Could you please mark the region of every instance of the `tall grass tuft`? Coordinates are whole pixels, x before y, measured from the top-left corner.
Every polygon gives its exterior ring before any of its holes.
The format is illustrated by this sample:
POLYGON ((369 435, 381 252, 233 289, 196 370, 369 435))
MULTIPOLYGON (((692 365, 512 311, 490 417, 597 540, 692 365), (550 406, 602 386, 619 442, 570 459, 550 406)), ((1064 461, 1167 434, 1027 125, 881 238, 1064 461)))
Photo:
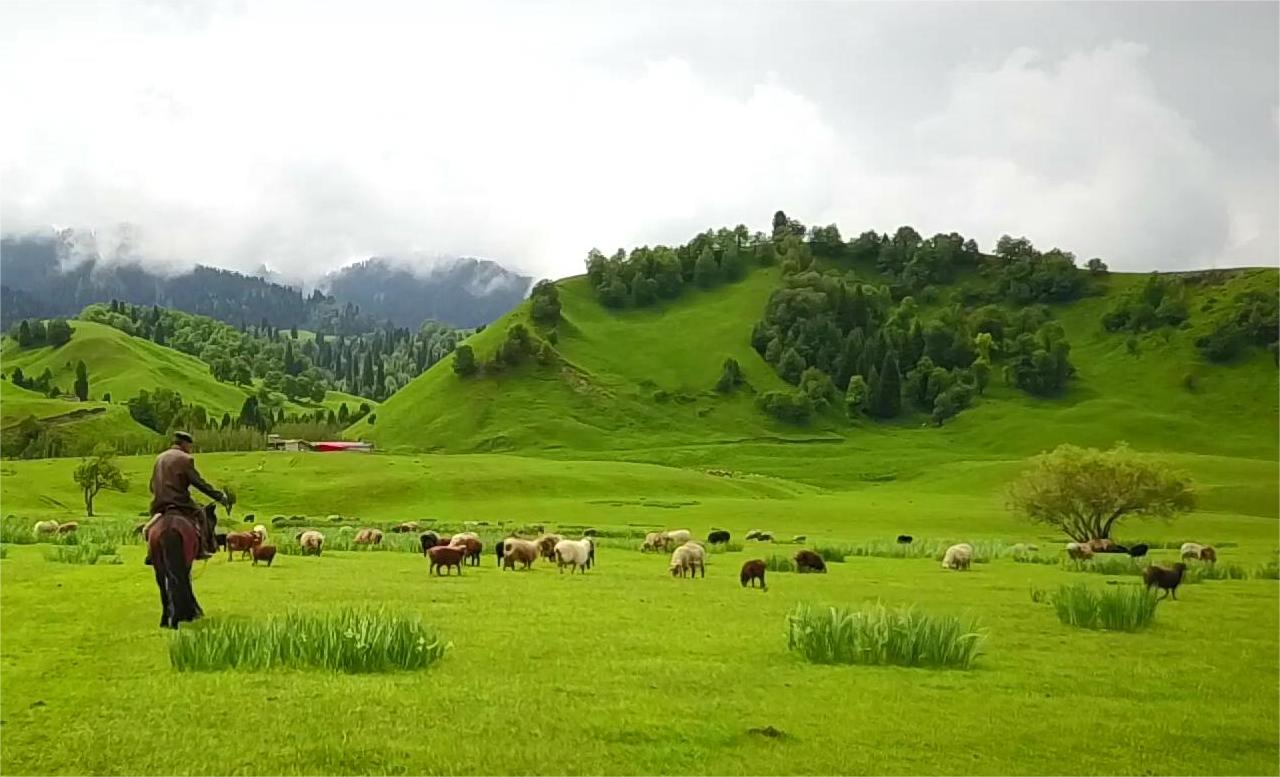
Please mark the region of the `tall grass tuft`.
POLYGON ((1257 579, 1265 579, 1280 580, 1280 562, 1272 561, 1258 567, 1255 571, 1253 577, 1257 579))
POLYGON ((8 554, 8 544, 0 544, 0 559, 6 558, 8 554))
POLYGON ((823 545, 816 545, 813 549, 826 563, 843 563, 847 555, 843 547, 823 545))
POLYGON ((87 542, 78 544, 62 545, 56 545, 45 550, 45 558, 49 561, 72 564, 87 565, 102 564, 106 565, 123 563, 118 555, 116 545, 108 543, 87 542))
POLYGON ((1140 585, 1118 585, 1101 592, 1093 592, 1086 584, 1061 585, 1051 596, 1051 600, 1060 621, 1068 625, 1089 629, 1133 632, 1147 627, 1154 620, 1158 599, 1156 593, 1140 585))
POLYGON ((794 561, 788 557, 774 554, 765 559, 766 569, 773 572, 796 572, 796 567, 794 561))
POLYGON ((294 612, 259 620, 223 620, 199 622, 174 635, 169 647, 171 665, 179 671, 264 670, 274 668, 310 669, 317 668, 346 673, 369 673, 424 669, 441 658, 449 647, 415 616, 391 613, 383 609, 347 609, 319 614, 294 612))
POLYGON ((1145 565, 1126 555, 1110 554, 1099 554, 1086 561, 1062 558, 1062 566, 1066 571, 1094 573, 1117 576, 1128 575, 1141 575, 1145 565))
MULTIPOLYGON (((740 543, 732 541, 728 543, 713 544, 707 543, 704 546, 708 553, 712 554, 733 553, 742 552, 744 545, 740 543)), ((633 549, 637 546, 632 542, 627 546, 633 549)))
POLYGON ((945 667, 966 669, 971 667, 980 654, 984 637, 974 622, 967 623, 954 616, 937 616, 919 612, 913 607, 890 609, 879 603, 859 610, 833 607, 815 608, 801 603, 789 615, 788 647, 812 663, 945 667))
POLYGON ((1206 580, 1244 580, 1249 578, 1249 571, 1238 564, 1222 563, 1216 563, 1189 567, 1185 574, 1188 582, 1194 583, 1206 580))

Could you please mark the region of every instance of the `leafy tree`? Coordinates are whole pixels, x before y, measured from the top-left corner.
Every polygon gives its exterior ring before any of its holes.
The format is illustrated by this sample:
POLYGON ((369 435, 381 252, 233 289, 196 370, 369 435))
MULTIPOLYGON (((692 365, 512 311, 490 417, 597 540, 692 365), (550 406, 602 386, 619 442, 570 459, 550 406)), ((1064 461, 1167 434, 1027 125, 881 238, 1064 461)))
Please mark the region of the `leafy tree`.
POLYGON ((26 388, 27 386, 27 380, 21 368, 17 367, 14 371, 11 377, 13 384, 19 387, 26 388))
POLYGON ((46 340, 48 344, 54 347, 58 347, 70 341, 72 334, 72 328, 66 320, 61 318, 55 318, 50 321, 46 330, 46 340))
POLYGON ((874 393, 871 408, 872 414, 882 419, 895 417, 901 413, 901 382, 896 354, 892 350, 885 353, 884 360, 879 372, 879 385, 874 393))
POLYGON ((813 367, 809 367, 803 371, 799 383, 799 389, 812 401, 814 408, 824 408, 830 405, 836 398, 836 389, 829 375, 825 372, 813 367))
POLYGON ((945 420, 955 415, 957 411, 953 397, 949 392, 944 392, 939 394, 936 398, 932 409, 931 418, 936 426, 941 426, 945 420))
POLYGON ((338 423, 342 426, 347 426, 350 422, 350 412, 345 402, 340 404, 337 416, 338 423))
POLYGON ((74 392, 80 401, 87 401, 89 394, 89 385, 87 368, 83 360, 77 362, 75 373, 74 392))
POLYGON ((729 281, 738 281, 744 276, 746 268, 739 249, 735 243, 730 243, 723 251, 720 263, 720 269, 724 278, 729 281))
POLYGON ((806 361, 794 347, 787 349, 778 363, 777 368, 778 374, 786 381, 793 384, 799 383, 802 374, 806 368, 806 361))
MULTIPOLYGON (((238 417, 238 421, 241 426, 264 429, 266 425, 259 411, 259 400, 255 395, 249 395, 244 401, 238 417)), ((345 410, 345 403, 343 407, 345 410)))
POLYGON ((31 331, 30 323, 24 319, 19 323, 15 338, 21 348, 25 348, 30 347, 34 344, 34 340, 31 331))
POLYGON ((982 395, 989 384, 991 370, 991 366, 990 362, 980 357, 971 364, 970 369, 974 377, 975 386, 978 394, 982 395))
POLYGON ((560 321, 561 314, 561 303, 559 297, 558 288, 554 282, 549 280, 541 280, 534 286, 530 296, 531 302, 531 317, 536 323, 553 326, 560 321))
POLYGON ((654 303, 658 296, 658 282, 651 278, 638 277, 633 280, 631 300, 634 307, 643 307, 654 303))
POLYGON ((699 256, 694 267, 694 279, 702 288, 709 288, 717 283, 720 278, 720 268, 710 247, 706 247, 699 256))
POLYGON ((1135 453, 1123 444, 1108 451, 1064 445, 1034 458, 1029 467, 1007 490, 1009 507, 1033 521, 1056 527, 1076 541, 1108 538, 1116 524, 1130 516, 1171 518, 1194 508, 1196 501, 1190 480, 1185 474, 1171 469, 1155 460, 1135 453))
POLYGON ((797 424, 803 424, 808 421, 813 411, 812 400, 802 391, 769 391, 760 395, 757 400, 758 407, 769 415, 782 421, 797 424))
POLYGON ((1096 257, 1088 260, 1086 267, 1090 274, 1096 276, 1104 276, 1108 274, 1108 265, 1101 259, 1096 257))
POLYGON ((108 446, 98 446, 92 457, 83 459, 73 472, 73 479, 82 491, 87 517, 93 517, 93 500, 102 489, 114 490, 123 493, 127 491, 129 484, 127 479, 113 460, 113 452, 108 446))
POLYGON ((856 418, 864 414, 867 410, 870 394, 866 379, 861 375, 853 375, 849 381, 845 396, 846 412, 851 419, 856 418))
POLYGON ((725 359, 722 368, 722 373, 716 385, 716 391, 723 393, 729 393, 735 390, 739 386, 745 384, 745 378, 738 362, 734 359, 730 357, 725 359))

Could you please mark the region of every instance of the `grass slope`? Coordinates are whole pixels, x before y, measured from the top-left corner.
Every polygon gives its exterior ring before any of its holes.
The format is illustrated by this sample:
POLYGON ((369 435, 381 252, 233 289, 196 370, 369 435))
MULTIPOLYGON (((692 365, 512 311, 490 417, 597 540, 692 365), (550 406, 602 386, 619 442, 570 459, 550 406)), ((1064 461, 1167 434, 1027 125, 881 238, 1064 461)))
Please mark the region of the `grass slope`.
MULTIPOLYGON (((1078 373, 1064 398, 1038 399, 994 380, 985 397, 941 429, 921 428, 924 416, 907 417, 894 423, 848 422, 834 414, 804 427, 776 425, 753 406, 750 391, 724 398, 711 390, 725 356, 736 357, 757 392, 783 386, 772 370, 749 346, 750 330, 780 278, 773 269, 753 271, 746 280, 705 292, 696 291, 657 308, 616 312, 601 307, 582 277, 560 281, 563 316, 557 347, 566 363, 553 369, 527 365, 492 376, 461 379, 452 373, 450 359, 437 364, 383 404, 375 427, 359 426, 350 431, 392 450, 446 450, 591 451, 593 456, 619 456, 665 463, 714 465, 742 454, 741 444, 726 458, 723 443, 784 440, 825 449, 794 458, 840 459, 847 471, 894 471, 896 461, 948 461, 958 456, 1022 457, 1068 442, 1106 447, 1120 440, 1146 450, 1276 460, 1280 414, 1276 365, 1264 351, 1227 366, 1205 363, 1193 346, 1212 315, 1205 309, 1247 288, 1276 289, 1276 270, 1241 270, 1220 286, 1192 286, 1190 325, 1139 336, 1136 355, 1126 347, 1126 335, 1104 332, 1098 320, 1117 298, 1141 283, 1145 276, 1118 274, 1101 283, 1101 294, 1053 309, 1069 336, 1078 373)), ((527 321, 527 303, 468 340, 482 361, 490 357, 512 322, 527 321)))
POLYGON ((32 416, 46 425, 59 425, 70 435, 84 438, 105 440, 145 436, 153 433, 133 420, 124 406, 98 401, 74 402, 58 399, 52 399, 4 381, 0 383, 0 428, 6 428, 32 416))

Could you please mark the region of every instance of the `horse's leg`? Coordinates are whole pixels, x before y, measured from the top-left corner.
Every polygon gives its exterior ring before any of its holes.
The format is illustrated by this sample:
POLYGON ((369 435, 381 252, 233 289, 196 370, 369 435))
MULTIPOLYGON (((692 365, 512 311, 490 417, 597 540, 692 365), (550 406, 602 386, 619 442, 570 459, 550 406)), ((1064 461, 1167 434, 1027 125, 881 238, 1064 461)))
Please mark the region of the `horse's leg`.
POLYGON ((170 597, 168 592, 166 575, 162 561, 159 557, 159 554, 152 554, 156 556, 154 560, 153 567, 157 585, 159 589, 162 608, 160 623, 160 628, 166 628, 170 627, 171 605, 170 597))

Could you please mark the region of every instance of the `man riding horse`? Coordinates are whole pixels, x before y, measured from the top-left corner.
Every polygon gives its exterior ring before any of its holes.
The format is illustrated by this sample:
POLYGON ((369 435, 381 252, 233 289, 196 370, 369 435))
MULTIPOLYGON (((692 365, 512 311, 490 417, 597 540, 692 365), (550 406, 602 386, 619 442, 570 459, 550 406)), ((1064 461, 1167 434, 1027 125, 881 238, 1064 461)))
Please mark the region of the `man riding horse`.
MULTIPOLYGON (((200 540, 196 559, 208 559, 217 551, 214 528, 205 511, 194 502, 189 493, 189 488, 193 486, 217 502, 230 509, 226 496, 203 479, 198 472, 191 452, 194 441, 188 432, 176 431, 173 445, 158 456, 155 462, 150 487, 152 498, 150 509, 151 517, 141 533, 146 537, 156 521, 167 513, 177 513, 188 520, 197 528, 200 540)), ((149 552, 145 563, 149 565, 154 562, 149 552)))

